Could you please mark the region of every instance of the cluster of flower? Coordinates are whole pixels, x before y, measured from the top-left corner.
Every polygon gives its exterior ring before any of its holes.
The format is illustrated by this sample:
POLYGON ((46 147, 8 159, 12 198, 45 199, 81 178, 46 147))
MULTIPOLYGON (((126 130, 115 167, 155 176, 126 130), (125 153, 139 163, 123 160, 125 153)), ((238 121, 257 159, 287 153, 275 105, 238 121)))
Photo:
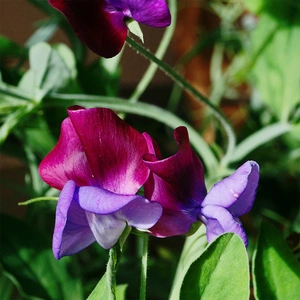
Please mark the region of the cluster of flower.
POLYGON ((169 158, 162 159, 159 148, 148 133, 141 134, 116 115, 113 111, 103 108, 86 109, 76 106, 68 109, 69 117, 63 121, 59 141, 52 151, 42 160, 39 169, 42 179, 51 186, 61 190, 56 212, 56 220, 53 241, 53 252, 57 259, 77 252, 96 241, 105 249, 109 249, 116 243, 127 226, 136 228, 158 237, 166 237, 185 234, 190 231, 192 225, 199 220, 206 225, 208 242, 226 232, 233 232, 240 236, 247 245, 247 238, 238 217, 248 212, 253 204, 259 177, 259 168, 256 162, 248 161, 230 176, 215 184, 207 194, 205 185, 203 165, 191 148, 186 127, 175 128, 174 136, 179 148, 178 152, 169 158), (136 194, 143 185, 144 197, 136 194))

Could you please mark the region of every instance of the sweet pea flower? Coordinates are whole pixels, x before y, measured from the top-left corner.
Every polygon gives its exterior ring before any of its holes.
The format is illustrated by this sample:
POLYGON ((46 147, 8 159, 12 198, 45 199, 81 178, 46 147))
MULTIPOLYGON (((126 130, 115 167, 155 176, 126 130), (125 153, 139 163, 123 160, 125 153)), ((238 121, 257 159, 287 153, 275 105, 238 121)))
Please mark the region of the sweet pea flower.
POLYGON ((149 172, 141 157, 148 152, 147 145, 143 135, 121 120, 115 113, 108 109, 100 108, 84 109, 80 107, 70 107, 68 111, 69 117, 63 121, 58 142, 52 151, 44 158, 39 167, 39 171, 42 178, 46 183, 55 188, 61 190, 56 210, 56 218, 53 239, 53 252, 56 259, 76 253, 96 241, 105 249, 111 248, 118 240, 127 225, 140 229, 145 230, 153 226, 161 216, 162 212, 161 204, 154 202, 150 202, 136 193, 148 178, 149 172))
POLYGON ((170 24, 171 18, 169 10, 165 0, 48 0, 51 6, 63 13, 79 38, 84 44, 94 52, 99 55, 107 58, 112 57, 118 54, 122 48, 126 38, 128 31, 126 24, 127 20, 132 19, 143 24, 154 27, 165 27, 170 24))
POLYGON ((207 194, 204 179, 204 169, 200 160, 192 150, 189 141, 188 133, 186 127, 178 127, 174 132, 174 137, 179 147, 178 153, 166 159, 161 159, 161 155, 157 146, 148 134, 144 134, 148 144, 149 153, 144 156, 145 163, 151 171, 149 178, 145 184, 145 197, 150 200, 159 202, 163 207, 163 213, 161 218, 150 230, 152 235, 163 237, 173 236, 188 233, 192 224, 198 220, 202 221, 205 225, 208 242, 211 242, 223 233, 231 232, 237 234, 244 242, 246 246, 248 242, 246 234, 238 217, 249 212, 253 205, 255 199, 259 176, 259 167, 257 163, 253 161, 247 161, 230 176, 215 184, 207 194))

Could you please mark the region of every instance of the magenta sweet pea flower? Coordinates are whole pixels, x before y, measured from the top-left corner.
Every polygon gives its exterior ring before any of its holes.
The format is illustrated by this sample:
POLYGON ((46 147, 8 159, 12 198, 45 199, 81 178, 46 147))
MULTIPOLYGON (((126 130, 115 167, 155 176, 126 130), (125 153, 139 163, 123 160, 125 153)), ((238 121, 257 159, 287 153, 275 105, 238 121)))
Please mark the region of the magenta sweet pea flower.
POLYGON ((174 137, 179 147, 179 151, 174 155, 166 159, 162 159, 158 148, 149 135, 144 134, 148 144, 149 153, 144 156, 145 163, 151 171, 149 178, 145 184, 145 197, 153 201, 159 202, 163 207, 163 213, 161 218, 150 230, 153 235, 160 237, 165 237, 184 234, 188 232, 192 224, 198 220, 202 221, 207 226, 207 238, 210 243, 220 235, 227 232, 232 232, 240 236, 247 246, 247 237, 241 223, 237 217, 247 213, 252 208, 255 198, 259 177, 259 167, 257 163, 253 161, 249 161, 245 163, 230 176, 222 180, 213 186, 207 194, 204 179, 204 169, 200 160, 192 150, 189 141, 188 133, 186 127, 178 127, 174 132, 174 137))
POLYGON ((109 58, 114 56, 119 53, 122 48, 126 38, 128 30, 125 21, 131 18, 140 23, 155 27, 167 27, 170 23, 171 17, 165 0, 49 0, 50 4, 65 15, 68 21, 81 41, 89 48, 98 55, 109 58))
POLYGON ((64 256, 74 254, 96 241, 105 249, 111 248, 118 240, 127 225, 140 229, 146 230, 154 225, 163 213, 160 203, 151 202, 136 194, 147 179, 149 174, 149 170, 142 160, 142 156, 148 152, 147 145, 144 136, 128 125, 109 109, 94 108, 90 109, 85 109, 78 107, 71 107, 68 111, 69 117, 63 121, 58 143, 40 164, 39 171, 43 180, 51 186, 61 190, 56 211, 56 218, 53 239, 53 248, 54 256, 58 259, 64 256))

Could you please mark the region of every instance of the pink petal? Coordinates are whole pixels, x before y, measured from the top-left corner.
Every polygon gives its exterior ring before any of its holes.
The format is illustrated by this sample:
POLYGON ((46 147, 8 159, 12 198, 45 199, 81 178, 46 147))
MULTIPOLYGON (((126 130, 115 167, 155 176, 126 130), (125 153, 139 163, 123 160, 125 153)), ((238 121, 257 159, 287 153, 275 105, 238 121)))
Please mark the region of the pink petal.
POLYGON ((127 28, 123 20, 124 18, 123 13, 115 10, 112 11, 107 8, 107 1, 101 0, 49 0, 50 4, 65 15, 68 21, 81 41, 96 54, 109 58, 114 56, 119 53, 123 46, 127 35, 127 28))
POLYGON ((87 158, 95 180, 102 188, 117 194, 135 194, 144 183, 148 177, 149 172, 141 157, 148 152, 145 140, 141 134, 122 120, 112 110, 99 108, 83 109, 74 107, 68 110, 70 118, 79 138, 87 158))
POLYGON ((109 0, 110 3, 117 8, 122 10, 127 17, 131 17, 138 22, 145 24, 149 26, 158 27, 165 27, 170 25, 171 19, 170 13, 167 5, 165 0, 109 0))
MULTIPOLYGON (((179 147, 179 151, 174 155, 166 159, 160 160, 153 154, 144 155, 144 161, 153 175, 153 179, 147 181, 145 185, 145 194, 146 198, 159 202, 165 209, 182 210, 190 214, 202 201, 206 194, 206 189, 204 181, 204 168, 199 158, 194 153, 191 148, 186 127, 178 127, 174 132, 174 137, 179 147)), ((149 152, 153 148, 149 139, 147 139, 149 152)))
POLYGON ((61 190, 68 180, 74 180, 78 186, 97 185, 93 176, 83 148, 69 117, 63 121, 60 136, 58 142, 52 151, 44 158, 39 167, 39 172, 41 177, 46 183, 55 188, 61 190))
POLYGON ((205 207, 207 205, 216 205, 224 207, 228 209, 232 213, 236 216, 240 216, 248 212, 252 207, 255 199, 256 191, 259 179, 259 167, 257 163, 253 161, 249 161, 245 163, 230 176, 222 180, 213 186, 204 200, 201 207, 205 207))
POLYGON ((74 181, 68 181, 62 191, 59 198, 56 210, 56 216, 54 233, 53 238, 53 252, 56 259, 59 259, 64 256, 71 255, 80 251, 88 246, 95 241, 92 231, 90 229, 85 213, 73 199, 74 195, 76 192, 76 185, 74 181))

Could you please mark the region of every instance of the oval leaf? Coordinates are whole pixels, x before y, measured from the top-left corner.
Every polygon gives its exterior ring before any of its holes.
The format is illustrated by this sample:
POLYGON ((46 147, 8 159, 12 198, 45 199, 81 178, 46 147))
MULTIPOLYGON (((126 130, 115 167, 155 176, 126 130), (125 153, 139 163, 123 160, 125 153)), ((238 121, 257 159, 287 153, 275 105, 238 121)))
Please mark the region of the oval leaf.
POLYGON ((218 238, 208 246, 208 247, 196 261, 192 264, 185 277, 180 295, 180 299, 196 299, 209 300, 213 299, 232 300, 249 300, 249 266, 247 252, 242 240, 237 236, 231 233, 226 233, 218 238))
POLYGON ((300 268, 299 264, 278 231, 271 225, 267 223, 262 223, 257 245, 254 256, 253 267, 254 289, 256 299, 280 300, 293 299, 299 299, 300 273, 300 268))

